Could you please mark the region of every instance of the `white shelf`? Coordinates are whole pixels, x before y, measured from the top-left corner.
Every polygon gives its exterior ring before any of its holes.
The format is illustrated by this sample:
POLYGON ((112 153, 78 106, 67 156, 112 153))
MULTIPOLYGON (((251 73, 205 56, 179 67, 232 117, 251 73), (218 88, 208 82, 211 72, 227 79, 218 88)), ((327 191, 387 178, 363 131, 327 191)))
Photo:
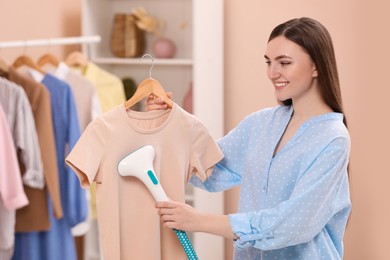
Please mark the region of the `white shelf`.
POLYGON ((193 64, 193 60, 189 59, 160 59, 154 58, 154 61, 148 58, 144 58, 141 62, 140 58, 123 58, 101 57, 95 57, 97 58, 92 58, 93 62, 97 63, 98 64, 119 65, 138 65, 136 66, 145 65, 156 65, 177 66, 192 66, 193 64))

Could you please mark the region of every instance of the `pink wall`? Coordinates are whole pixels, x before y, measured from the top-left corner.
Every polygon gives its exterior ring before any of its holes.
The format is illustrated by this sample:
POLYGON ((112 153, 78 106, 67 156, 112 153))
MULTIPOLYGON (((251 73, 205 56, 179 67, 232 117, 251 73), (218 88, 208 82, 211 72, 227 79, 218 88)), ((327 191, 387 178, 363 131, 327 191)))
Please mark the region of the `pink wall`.
MULTIPOLYGON (((348 117, 352 141, 351 166, 351 183, 353 212, 345 239, 346 254, 345 260, 390 260, 389 241, 387 235, 390 231, 390 208, 388 200, 390 196, 390 172, 387 166, 390 126, 386 99, 390 92, 387 80, 390 56, 388 49, 390 45, 388 26, 390 22, 386 1, 378 0, 365 1, 343 0, 314 1, 310 0, 280 1, 225 0, 225 7, 225 73, 226 91, 225 97, 226 111, 225 115, 226 131, 230 130, 246 115, 262 107, 274 105, 273 91, 265 74, 264 52, 268 35, 274 26, 292 17, 309 16, 317 19, 325 24, 333 36, 338 62, 345 108, 348 117)), ((0 2, 0 41, 76 36, 80 34, 80 0, 41 1, 21 0, 0 2)), ((62 57, 78 46, 63 47, 33 47, 25 49, 0 49, 0 57, 10 62, 24 52, 37 58, 46 51, 53 52, 62 57)), ((228 193, 226 207, 228 212, 234 212, 237 190, 228 193)), ((228 246, 226 259, 230 259, 232 249, 228 246)))
MULTIPOLYGON (((268 35, 274 26, 293 17, 309 16, 319 20, 325 25, 333 36, 341 80, 342 92, 352 140, 351 163, 351 187, 353 208, 352 215, 345 238, 345 260, 390 260, 389 242, 390 220, 390 171, 387 164, 388 148, 390 144, 390 124, 386 99, 390 96, 390 88, 386 78, 389 74, 390 46, 389 30, 390 18, 386 13, 389 9, 386 1, 376 0, 369 1, 339 0, 318 1, 306 0, 285 1, 277 0, 273 1, 227 0, 225 4, 225 54, 226 108, 225 119, 227 131, 234 127, 245 115, 260 108, 275 104, 272 88, 265 74, 264 52, 268 35)), ((236 190, 227 194, 226 206, 229 213, 235 210, 236 190)))

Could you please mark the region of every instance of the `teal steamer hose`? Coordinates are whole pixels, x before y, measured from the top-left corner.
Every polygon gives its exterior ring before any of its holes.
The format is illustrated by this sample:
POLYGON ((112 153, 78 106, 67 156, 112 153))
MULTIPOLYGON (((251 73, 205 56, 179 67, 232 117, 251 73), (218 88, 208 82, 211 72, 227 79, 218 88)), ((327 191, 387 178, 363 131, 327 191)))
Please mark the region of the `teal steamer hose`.
POLYGON ((174 229, 179 240, 182 245, 185 252, 189 260, 198 260, 198 256, 197 256, 195 251, 186 233, 186 232, 179 230, 174 229))

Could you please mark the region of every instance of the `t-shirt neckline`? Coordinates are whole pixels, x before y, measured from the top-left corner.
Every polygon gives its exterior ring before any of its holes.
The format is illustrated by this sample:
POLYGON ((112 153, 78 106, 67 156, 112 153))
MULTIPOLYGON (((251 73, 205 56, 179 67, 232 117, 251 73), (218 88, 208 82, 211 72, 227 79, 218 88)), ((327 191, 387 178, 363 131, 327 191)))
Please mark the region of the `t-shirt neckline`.
POLYGON ((155 133, 160 131, 166 127, 168 125, 177 109, 177 107, 176 103, 173 103, 173 105, 171 109, 161 110, 147 111, 149 112, 131 110, 131 109, 126 110, 123 104, 119 106, 121 107, 120 108, 129 126, 136 131, 142 133, 155 133), (138 126, 132 121, 132 118, 142 120, 148 120, 157 119, 162 117, 167 114, 169 114, 168 116, 162 124, 155 128, 149 129, 145 129, 138 126))

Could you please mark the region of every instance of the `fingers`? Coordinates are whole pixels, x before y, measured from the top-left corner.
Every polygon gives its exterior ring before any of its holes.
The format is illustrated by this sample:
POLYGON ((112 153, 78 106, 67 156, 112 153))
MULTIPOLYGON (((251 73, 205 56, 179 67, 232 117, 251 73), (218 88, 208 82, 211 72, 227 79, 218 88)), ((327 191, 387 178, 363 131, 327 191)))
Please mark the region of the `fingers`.
POLYGON ((173 213, 171 209, 169 210, 160 209, 159 212, 160 217, 162 222, 165 227, 173 229, 183 229, 182 227, 182 223, 178 220, 178 216, 173 213))
MULTIPOLYGON (((148 97, 145 101, 145 110, 147 111, 160 110, 164 110, 168 108, 168 106, 163 99, 157 97, 152 94, 148 96, 148 97)), ((167 92, 167 96, 170 98, 172 98, 172 92, 167 92)))
POLYGON ((179 204, 179 203, 172 201, 165 201, 163 202, 157 202, 156 204, 156 208, 158 208, 158 213, 165 227, 173 229, 174 228, 178 228, 178 222, 177 224, 178 217, 177 212, 179 204))
POLYGON ((150 105, 146 104, 145 109, 147 111, 160 110, 164 110, 168 108, 168 105, 164 103, 165 104, 148 104, 150 105))
POLYGON ((174 210, 176 207, 176 203, 174 202, 169 201, 165 201, 163 202, 157 202, 155 206, 158 210, 158 213, 161 217, 164 222, 167 221, 172 221, 172 217, 171 216, 175 213, 174 210))
POLYGON ((145 102, 146 105, 150 105, 157 104, 161 105, 165 103, 163 99, 155 96, 152 94, 150 95, 149 95, 145 102))
POLYGON ((168 108, 168 106, 161 98, 157 98, 152 95, 145 100, 145 110, 148 111, 159 110, 163 110, 168 108))
MULTIPOLYGON (((164 219, 165 219, 165 216, 171 216, 175 214, 175 208, 161 208, 158 210, 158 214, 164 219)), ((172 220, 172 218, 169 219, 172 220)))
POLYGON ((156 208, 161 208, 159 209, 166 208, 175 208, 177 207, 177 203, 173 201, 163 201, 161 202, 157 202, 156 204, 156 208))
POLYGON ((163 208, 158 210, 158 213, 162 222, 165 227, 172 229, 177 229, 179 224, 176 218, 178 217, 173 213, 174 209, 171 209, 163 208))

